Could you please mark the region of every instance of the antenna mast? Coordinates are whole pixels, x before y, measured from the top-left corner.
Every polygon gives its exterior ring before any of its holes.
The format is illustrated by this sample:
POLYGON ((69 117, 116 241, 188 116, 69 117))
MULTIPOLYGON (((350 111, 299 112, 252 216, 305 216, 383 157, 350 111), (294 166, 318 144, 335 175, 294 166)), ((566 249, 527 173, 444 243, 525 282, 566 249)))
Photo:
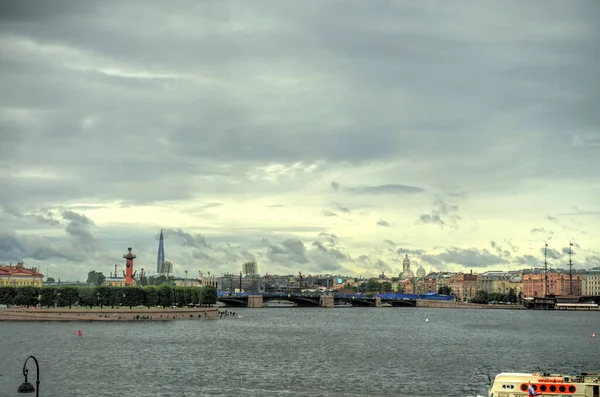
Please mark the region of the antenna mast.
POLYGON ((572 242, 569 242, 569 267, 570 293, 568 294, 572 295, 573 294, 572 287, 572 262, 571 258, 572 252, 571 246, 572 248, 573 244, 572 242))
POLYGON ((547 265, 547 249, 548 245, 546 241, 545 243, 544 252, 544 276, 545 280, 544 289, 544 297, 547 297, 548 295, 548 284, 547 265))

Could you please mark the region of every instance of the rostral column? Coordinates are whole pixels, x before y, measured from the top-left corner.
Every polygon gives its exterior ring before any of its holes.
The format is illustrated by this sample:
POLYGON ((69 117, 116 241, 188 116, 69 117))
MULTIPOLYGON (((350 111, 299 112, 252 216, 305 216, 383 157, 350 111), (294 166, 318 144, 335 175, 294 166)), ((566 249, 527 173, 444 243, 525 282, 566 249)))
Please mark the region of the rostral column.
POLYGON ((133 269, 134 267, 134 260, 137 256, 131 253, 132 249, 133 248, 128 248, 128 254, 123 255, 123 258, 127 259, 126 260, 126 269, 123 273, 125 277, 126 284, 129 286, 133 286, 134 280, 134 278, 136 274, 133 269))

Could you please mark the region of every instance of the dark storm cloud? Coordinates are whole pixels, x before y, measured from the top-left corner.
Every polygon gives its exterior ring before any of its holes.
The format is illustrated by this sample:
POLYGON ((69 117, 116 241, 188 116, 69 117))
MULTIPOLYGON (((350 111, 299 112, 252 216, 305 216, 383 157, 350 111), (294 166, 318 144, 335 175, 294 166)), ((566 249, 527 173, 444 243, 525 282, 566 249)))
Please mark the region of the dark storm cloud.
MULTIPOLYGON (((55 171, 59 177, 51 180, 11 177, 0 180, 15 196, 41 203, 93 196, 142 202, 188 198, 194 190, 181 175, 212 175, 221 180, 206 187, 218 191, 230 174, 211 169, 212 162, 304 161, 314 159, 360 163, 373 160, 404 158, 427 164, 429 178, 469 178, 473 184, 490 178, 510 180, 526 177, 544 168, 544 175, 589 175, 600 157, 586 147, 563 150, 570 137, 563 131, 577 131, 591 143, 598 134, 599 116, 593 104, 597 103, 600 79, 594 79, 598 30, 593 14, 599 6, 588 3, 554 3, 541 10, 518 2, 503 3, 503 7, 482 3, 470 8, 392 3, 365 6, 361 1, 344 2, 344 15, 333 21, 329 17, 338 7, 322 1, 304 1, 293 6, 278 2, 204 2, 184 1, 171 4, 132 2, 95 3, 72 1, 3 1, 0 34, 5 55, 1 61, 0 129, 11 150, 1 154, 7 165, 31 152, 39 153, 27 165, 55 171), (540 167, 524 167, 505 163, 507 157, 537 160, 540 167), (278 89, 260 83, 265 77, 282 78, 278 89), (514 27, 515 16, 529 21, 514 27), (146 187, 151 182, 164 186, 160 190, 146 187), (289 89, 286 102, 277 99, 289 89)), ((391 185, 349 187, 358 193, 375 194, 423 193, 421 186, 391 185)), ((436 216, 429 214, 422 220, 439 223, 436 216)), ((337 191, 339 182, 330 183, 337 191)))
POLYGON ((517 258, 517 263, 523 267, 526 268, 537 268, 541 266, 543 266, 543 259, 541 260, 537 257, 535 257, 531 255, 522 255, 517 258))
POLYGON ((267 239, 263 239, 263 243, 266 247, 266 259, 273 264, 292 273, 299 269, 305 272, 319 273, 320 272, 349 272, 342 264, 353 260, 344 252, 344 248, 340 246, 337 235, 323 232, 319 234, 318 239, 312 241, 308 248, 301 239, 292 238, 281 241, 278 243, 274 243, 267 239))
MULTIPOLYGON (((45 211, 42 223, 48 223, 53 226, 60 224, 64 226, 65 235, 61 238, 46 238, 33 234, 19 233, 0 227, 0 262, 11 262, 32 260, 37 261, 49 261, 64 260, 70 262, 64 269, 71 269, 78 268, 84 260, 92 258, 99 259, 105 257, 98 242, 92 233, 91 229, 94 225, 93 221, 84 215, 73 211, 63 211, 61 215, 61 223, 52 211, 45 211)), ((39 215, 21 215, 21 217, 27 216, 39 222, 39 215)))
POLYGON ((65 254, 58 249, 54 247, 46 240, 40 236, 32 235, 20 236, 11 231, 0 228, 0 263, 19 262, 25 258, 29 258, 37 260, 62 259, 71 259, 65 257, 65 254))
POLYGON ((184 231, 180 228, 178 229, 163 229, 165 239, 172 237, 176 239, 180 242, 182 246, 186 247, 197 248, 201 249, 204 248, 211 248, 211 245, 207 242, 205 237, 199 234, 193 235, 189 233, 184 231))
POLYGON ((421 260, 429 263, 434 266, 438 267, 452 265, 460 265, 469 268, 482 268, 509 263, 508 260, 499 255, 495 255, 486 249, 479 249, 475 248, 463 249, 455 247, 451 247, 438 254, 432 255, 422 255, 421 260))
POLYGON ((499 257, 506 258, 510 257, 512 255, 510 251, 506 249, 501 245, 495 241, 491 240, 490 243, 491 248, 494 250, 499 257))
MULTIPOLYGON (((547 248, 549 249, 546 249, 546 254, 547 258, 557 260, 562 258, 563 256, 563 254, 559 251, 555 249, 551 248, 547 248)), ((542 248, 541 247, 540 252, 543 256, 544 252, 544 248, 542 248)))

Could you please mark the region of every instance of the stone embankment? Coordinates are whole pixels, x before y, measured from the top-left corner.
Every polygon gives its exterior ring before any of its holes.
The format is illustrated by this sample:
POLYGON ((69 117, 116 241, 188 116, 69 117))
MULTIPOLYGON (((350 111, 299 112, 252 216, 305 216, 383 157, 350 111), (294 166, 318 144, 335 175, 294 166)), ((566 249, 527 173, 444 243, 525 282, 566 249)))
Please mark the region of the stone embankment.
POLYGON ((517 305, 483 304, 479 304, 459 302, 444 301, 428 300, 422 300, 418 299, 415 307, 442 308, 453 308, 476 309, 487 309, 524 310, 525 308, 521 305, 517 305))
POLYGON ((167 309, 153 308, 149 309, 143 308, 95 309, 69 308, 6 308, 0 309, 0 321, 60 321, 64 322, 73 321, 101 321, 105 322, 128 321, 158 321, 191 320, 219 318, 218 308, 214 307, 206 307, 202 308, 185 308, 167 309))

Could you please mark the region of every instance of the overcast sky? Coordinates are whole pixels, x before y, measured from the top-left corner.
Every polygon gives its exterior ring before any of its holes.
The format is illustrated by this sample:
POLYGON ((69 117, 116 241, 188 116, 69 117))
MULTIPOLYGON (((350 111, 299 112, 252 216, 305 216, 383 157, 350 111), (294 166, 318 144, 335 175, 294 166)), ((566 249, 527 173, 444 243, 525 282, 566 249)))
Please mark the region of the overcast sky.
POLYGON ((173 261, 176 274, 239 272, 244 261, 256 259, 260 273, 398 274, 404 254, 427 270, 483 270, 529 268, 543 263, 544 240, 548 242, 550 266, 564 266, 571 240, 576 267, 600 266, 600 66, 600 1, 337 1, 329 0, 107 1, 0 1, 0 262, 24 261, 55 277, 84 280, 90 269, 109 273, 131 246, 138 257, 136 267, 155 272, 158 234, 164 227, 166 258, 173 261))

